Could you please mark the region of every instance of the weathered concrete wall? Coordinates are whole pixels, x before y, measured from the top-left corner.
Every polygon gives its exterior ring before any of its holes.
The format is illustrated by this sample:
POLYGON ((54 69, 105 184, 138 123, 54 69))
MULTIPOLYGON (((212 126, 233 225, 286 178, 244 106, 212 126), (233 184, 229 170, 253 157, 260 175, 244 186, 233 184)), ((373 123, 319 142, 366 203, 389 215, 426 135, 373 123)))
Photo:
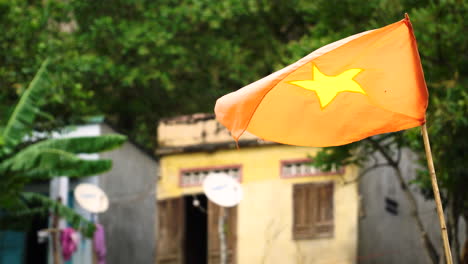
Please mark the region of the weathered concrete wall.
MULTIPOLYGON (((397 264, 403 263, 426 264, 430 262, 422 243, 421 235, 414 219, 411 215, 411 208, 409 202, 400 186, 393 170, 389 166, 372 171, 361 179, 359 186, 361 197, 361 215, 359 223, 359 248, 358 259, 359 263, 397 264), (386 208, 386 198, 390 198, 398 203, 396 215, 388 212, 386 208)), ((419 214, 428 233, 435 246, 439 250, 439 254, 443 259, 442 243, 438 217, 433 200, 426 201, 413 183, 410 188, 417 200, 419 214)), ((414 179, 416 166, 415 155, 405 150, 401 160, 401 167, 403 175, 407 182, 414 179)), ((461 223, 460 233, 464 234, 465 224, 461 223)), ((460 237, 462 244, 465 237, 460 237)))
MULTIPOLYGON (((126 264, 130 263, 135 264, 145 264, 154 262, 155 246, 155 234, 154 230, 155 214, 155 187, 157 172, 157 162, 130 143, 127 142, 120 148, 110 152, 103 153, 99 158, 107 158, 113 160, 113 170, 99 177, 99 184, 109 197, 110 203, 109 210, 99 216, 99 221, 104 225, 106 233, 107 251, 107 263, 117 264, 121 263, 126 264)), ((102 126, 102 134, 113 133, 111 129, 106 126, 102 126)))
MULTIPOLYGON (((211 143, 229 142, 233 140, 229 132, 225 127, 215 120, 213 115, 207 114, 193 114, 195 115, 182 116, 161 121, 158 126, 158 147, 167 147, 184 146, 211 143)), ((241 137, 242 140, 257 139, 257 137, 247 132, 241 137)))

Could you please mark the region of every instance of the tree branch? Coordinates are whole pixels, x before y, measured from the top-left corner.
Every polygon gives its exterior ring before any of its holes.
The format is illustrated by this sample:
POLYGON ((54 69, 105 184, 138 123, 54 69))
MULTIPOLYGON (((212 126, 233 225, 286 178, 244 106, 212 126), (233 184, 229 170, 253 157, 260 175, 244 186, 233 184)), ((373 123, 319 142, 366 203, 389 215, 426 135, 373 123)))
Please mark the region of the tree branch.
POLYGON ((357 177, 351 180, 347 181, 343 179, 343 185, 345 185, 357 182, 364 176, 371 171, 376 169, 380 167, 390 166, 390 164, 386 163, 376 163, 376 164, 361 171, 357 177))
POLYGON ((395 159, 394 161, 387 151, 379 144, 379 141, 377 141, 372 138, 368 138, 365 140, 369 141, 378 152, 383 155, 383 156, 389 164, 390 166, 394 167, 398 167, 398 163, 396 163, 395 159))
POLYGON ((410 214, 414 219, 418 228, 419 232, 421 233, 421 237, 423 245, 426 250, 427 255, 433 264, 438 264, 439 256, 435 247, 430 239, 426 230, 423 224, 418 211, 418 206, 415 198, 408 185, 404 179, 398 164, 396 160, 393 159, 377 141, 371 138, 366 138, 379 152, 383 156, 390 166, 394 169, 396 177, 400 184, 401 188, 408 200, 410 205, 410 214))
POLYGON ((402 149, 400 148, 398 148, 396 162, 398 164, 400 163, 402 155, 402 149))

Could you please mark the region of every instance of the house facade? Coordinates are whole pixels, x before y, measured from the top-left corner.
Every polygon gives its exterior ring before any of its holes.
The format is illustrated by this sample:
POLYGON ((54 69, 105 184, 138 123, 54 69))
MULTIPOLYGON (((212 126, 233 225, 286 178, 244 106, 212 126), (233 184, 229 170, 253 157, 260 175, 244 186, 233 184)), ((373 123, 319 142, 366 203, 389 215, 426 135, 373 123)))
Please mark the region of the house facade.
POLYGON ((227 252, 229 263, 247 264, 256 263, 356 263, 358 247, 358 206, 359 202, 358 187, 356 183, 343 184, 357 175, 357 168, 347 167, 344 170, 324 173, 309 165, 310 160, 318 152, 318 148, 290 146, 267 142, 248 134, 239 140, 239 150, 226 129, 219 124, 212 115, 198 114, 163 120, 158 127, 158 148, 157 153, 160 157, 160 177, 157 183, 157 201, 158 207, 156 264, 207 263, 219 263, 220 249, 218 235, 219 207, 208 201, 202 190, 202 179, 213 172, 224 172, 240 182, 244 191, 244 197, 238 206, 227 209, 227 252))
MULTIPOLYGON (((120 147, 111 151, 93 154, 80 154, 83 159, 110 159, 113 163, 112 169, 104 174, 78 179, 71 179, 67 177, 54 178, 50 183, 49 194, 51 198, 60 197, 61 201, 90 221, 95 221, 104 227, 106 243, 106 257, 107 263, 128 263, 143 264, 153 262, 155 255, 155 235, 153 223, 156 215, 155 206, 155 185, 158 162, 150 155, 141 150, 138 146, 130 142, 126 142, 120 147), (81 183, 90 183, 98 186, 107 194, 109 201, 109 207, 106 212, 94 215, 81 208, 74 197, 74 189, 81 183)), ((56 137, 74 137, 97 136, 118 133, 106 124, 99 123, 79 126, 68 133, 56 137)), ((82 237, 79 242, 78 247, 68 264, 93 264, 93 249, 92 240, 82 237)), ((53 263, 51 239, 49 239, 47 263, 53 263)), ((67 224, 63 219, 60 224, 60 228, 65 228, 67 224)), ((37 260, 33 263, 44 263, 37 260)))

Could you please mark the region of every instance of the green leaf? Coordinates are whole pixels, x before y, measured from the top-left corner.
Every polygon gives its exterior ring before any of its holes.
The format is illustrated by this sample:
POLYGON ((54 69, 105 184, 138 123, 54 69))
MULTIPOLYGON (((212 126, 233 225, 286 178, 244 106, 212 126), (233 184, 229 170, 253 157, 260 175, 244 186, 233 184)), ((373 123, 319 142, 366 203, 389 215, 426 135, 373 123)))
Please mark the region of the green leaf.
POLYGON ((82 159, 71 153, 62 150, 56 149, 36 148, 38 147, 31 146, 11 158, 0 163, 0 172, 5 173, 11 173, 24 176, 33 179, 47 179, 58 176, 79 177, 89 176, 103 173, 112 168, 112 160, 88 160, 82 159))
POLYGON ((63 205, 59 202, 51 199, 43 195, 36 193, 24 192, 20 194, 27 203, 36 204, 38 203, 44 206, 42 206, 26 210, 22 210, 12 213, 17 216, 24 216, 29 215, 36 214, 44 210, 44 211, 48 212, 50 211, 57 214, 61 217, 65 218, 70 225, 77 230, 81 231, 84 235, 88 237, 92 237, 94 233, 95 229, 95 225, 91 222, 87 220, 80 215, 72 209, 63 205))
POLYGON ((51 139, 40 142, 33 145, 26 149, 25 151, 28 149, 56 149, 78 154, 81 153, 93 153, 107 151, 114 149, 122 145, 126 140, 126 136, 115 134, 110 134, 108 135, 97 136, 91 137, 79 137, 69 138, 51 139))
POLYGON ((15 146, 21 142, 27 133, 31 132, 31 128, 36 117, 40 111, 39 108, 44 102, 44 93, 49 83, 50 83, 47 74, 48 60, 45 60, 27 89, 23 94, 20 99, 8 121, 7 125, 0 136, 0 144, 9 148, 2 148, 1 151, 5 153, 11 151, 11 147, 15 146))

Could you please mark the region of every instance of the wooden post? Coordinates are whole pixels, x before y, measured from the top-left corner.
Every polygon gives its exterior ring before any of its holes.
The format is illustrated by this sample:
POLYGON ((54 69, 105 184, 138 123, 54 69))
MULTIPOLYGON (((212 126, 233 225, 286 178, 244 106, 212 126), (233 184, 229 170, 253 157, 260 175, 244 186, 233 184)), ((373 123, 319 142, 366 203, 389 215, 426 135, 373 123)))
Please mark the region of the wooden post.
POLYGON ((220 264, 227 264, 227 251, 226 236, 226 232, 225 227, 227 215, 227 210, 222 206, 218 206, 220 207, 218 223, 218 231, 220 247, 220 264))
POLYGON ((437 180, 435 171, 433 161, 427 129, 426 124, 421 126, 428 165, 428 166, 432 184, 434 196, 438 213, 441 230, 444 247, 446 260, 446 264, 452 264, 452 258, 450 245, 448 237, 447 229, 444 216, 437 180))
MULTIPOLYGON (((54 211, 53 213, 52 220, 52 229, 53 231, 51 232, 52 236, 52 243, 53 263, 56 264, 60 264, 60 250, 59 231, 59 218, 58 213, 54 211)), ((61 202, 61 198, 56 198, 59 203, 61 202)))

